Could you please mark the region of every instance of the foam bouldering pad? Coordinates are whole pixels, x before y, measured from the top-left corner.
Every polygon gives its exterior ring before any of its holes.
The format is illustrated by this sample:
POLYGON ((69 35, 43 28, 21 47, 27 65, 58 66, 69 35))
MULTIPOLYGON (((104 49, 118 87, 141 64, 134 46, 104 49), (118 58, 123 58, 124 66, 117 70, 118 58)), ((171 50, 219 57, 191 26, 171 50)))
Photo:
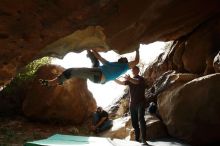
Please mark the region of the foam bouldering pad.
POLYGON ((25 143, 24 146, 83 146, 81 145, 86 146, 140 146, 141 144, 137 142, 131 141, 122 140, 118 139, 114 139, 99 137, 92 137, 80 136, 64 135, 60 134, 56 134, 46 139, 29 142, 25 143))

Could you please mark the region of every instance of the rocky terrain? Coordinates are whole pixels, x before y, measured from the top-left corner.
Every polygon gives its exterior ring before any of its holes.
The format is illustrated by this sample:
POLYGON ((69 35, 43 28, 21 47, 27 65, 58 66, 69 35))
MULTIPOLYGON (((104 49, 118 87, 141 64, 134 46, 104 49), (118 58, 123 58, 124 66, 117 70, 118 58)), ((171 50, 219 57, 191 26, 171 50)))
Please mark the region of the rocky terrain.
MULTIPOLYGON (((79 1, 73 0, 17 0, 11 1, 5 0, 1 0, 0 11, 0 66, 0 83, 1 89, 5 88, 25 66, 34 60, 47 56, 55 56, 61 58, 69 52, 80 52, 89 48, 100 47, 100 51, 114 50, 119 53, 130 52, 134 50, 141 44, 148 44, 157 41, 172 41, 173 43, 165 49, 166 51, 158 57, 159 58, 146 69, 144 76, 150 89, 146 93, 146 97, 151 93, 153 100, 157 102, 159 116, 169 135, 193 145, 204 145, 218 143, 220 138, 219 99, 219 89, 218 91, 219 77, 220 19, 220 0, 214 0, 207 1, 195 0, 178 1, 172 0, 140 0, 136 1, 130 0, 123 1, 119 0, 83 0, 79 1)), ((65 122, 69 121, 75 125, 81 124, 88 119, 92 112, 96 107, 96 102, 87 88, 86 81, 79 79, 74 79, 67 81, 63 87, 59 87, 47 89, 41 89, 37 82, 39 78, 51 78, 64 70, 57 66, 45 66, 38 70, 36 76, 21 88, 18 86, 20 90, 12 95, 2 91, 0 93, 0 107, 2 140, 7 142, 7 135, 13 135, 14 131, 9 129, 10 125, 17 125, 13 129, 19 129, 19 125, 25 129, 28 125, 23 118, 25 117, 29 120, 45 121, 56 120, 65 122), (11 118, 22 114, 21 123, 19 124, 19 120, 11 118)), ((33 134, 35 128, 30 128, 33 134)), ((24 134, 31 134, 25 130, 24 134)))

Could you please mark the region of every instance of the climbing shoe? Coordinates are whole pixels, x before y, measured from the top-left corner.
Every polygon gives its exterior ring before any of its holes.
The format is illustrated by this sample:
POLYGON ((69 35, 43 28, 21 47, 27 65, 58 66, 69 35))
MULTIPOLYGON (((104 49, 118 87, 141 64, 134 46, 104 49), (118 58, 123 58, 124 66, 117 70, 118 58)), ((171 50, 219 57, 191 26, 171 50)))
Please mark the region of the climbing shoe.
POLYGON ((90 59, 92 63, 92 67, 99 67, 99 65, 100 65, 98 60, 90 50, 87 50, 87 57, 90 58, 90 59))

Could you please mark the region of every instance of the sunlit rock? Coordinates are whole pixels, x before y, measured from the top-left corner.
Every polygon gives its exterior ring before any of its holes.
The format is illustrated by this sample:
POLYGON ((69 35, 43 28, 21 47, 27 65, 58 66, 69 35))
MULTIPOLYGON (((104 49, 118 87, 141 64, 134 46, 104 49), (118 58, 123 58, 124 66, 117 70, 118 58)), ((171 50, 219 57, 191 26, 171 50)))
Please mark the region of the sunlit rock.
POLYGON ((149 87, 152 86, 155 81, 162 76, 162 74, 168 71, 173 69, 172 65, 168 58, 169 51, 167 51, 165 52, 160 54, 156 60, 151 64, 147 67, 144 73, 144 76, 147 81, 146 83, 147 83, 149 87))
POLYGON ((101 134, 100 136, 114 138, 125 139, 127 139, 125 138, 130 139, 129 136, 129 134, 132 128, 131 125, 130 117, 123 117, 121 118, 120 118, 113 120, 113 127, 109 130, 101 134))
POLYGON ((78 52, 89 47, 93 48, 98 46, 101 48, 103 48, 102 51, 106 51, 110 49, 109 48, 105 41, 105 36, 103 32, 103 28, 99 26, 91 26, 82 30, 78 30, 73 33, 72 34, 58 40, 53 43, 46 46, 40 53, 42 55, 52 55, 58 57, 58 58, 61 57, 65 56, 66 53, 69 52, 73 51, 78 52))
POLYGON ((219 141, 220 137, 219 135, 220 119, 220 110, 219 106, 220 102, 219 95, 220 97, 220 91, 218 86, 215 86, 220 84, 220 74, 214 74, 208 75, 203 77, 197 78, 191 81, 187 82, 180 84, 177 86, 173 86, 169 88, 158 96, 158 106, 159 112, 163 120, 167 127, 169 134, 174 137, 181 139, 193 144, 199 145, 206 144, 214 142, 219 141))
MULTIPOLYGON (((215 25, 220 23, 220 17, 216 17, 213 19, 209 19, 204 23, 189 34, 185 36, 181 37, 177 39, 166 49, 164 53, 160 54, 155 62, 150 65, 146 70, 145 74, 144 74, 149 84, 152 85, 153 82, 165 72, 169 70, 175 70, 178 72, 184 73, 187 72, 195 74, 201 74, 205 75, 210 74, 215 72, 213 66, 213 61, 219 50, 220 45, 219 44, 219 35, 215 35, 220 33, 220 29, 219 25, 215 25)), ((215 62, 215 69, 217 69, 217 62, 215 62)))
POLYGON ((75 78, 70 79, 65 82, 63 86, 49 87, 44 87, 39 83, 38 79, 51 79, 55 77, 61 73, 64 69, 60 67, 52 65, 42 66, 38 71, 37 74, 30 88, 28 88, 26 97, 23 103, 23 111, 26 116, 32 119, 53 121, 51 120, 71 122, 78 124, 82 122, 96 110, 96 102, 93 97, 91 93, 88 91, 87 86, 86 80, 79 79, 75 78))
POLYGON ((213 61, 213 66, 216 73, 219 73, 220 71, 220 54, 218 51, 218 53, 215 57, 213 61))
MULTIPOLYGON (((35 59, 48 55, 62 55, 72 51, 79 51, 96 46, 108 46, 109 49, 114 50, 120 53, 130 52, 134 50, 140 43, 147 44, 158 40, 163 41, 176 40, 182 37, 187 36, 196 30, 211 18, 215 19, 220 11, 219 7, 220 1, 216 0, 206 1, 196 0, 184 1, 166 0, 162 2, 158 0, 149 1, 141 0, 137 2, 132 0, 121 1, 97 0, 80 0, 64 1, 60 0, 52 1, 46 1, 42 0, 36 1, 28 1, 18 0, 17 2, 4 0, 0 6, 0 43, 1 49, 0 53, 1 59, 0 64, 2 68, 0 70, 0 85, 4 85, 8 81, 15 75, 17 71, 35 59), (86 30, 91 27, 98 28, 98 30, 84 35, 86 30), (73 35, 75 37, 68 37, 73 35), (79 33, 79 35, 74 34, 79 33)), ((184 64, 188 70, 195 71, 186 60, 184 64)), ((214 33, 214 36, 219 36, 218 33, 214 33)), ((209 30, 214 29, 210 26, 209 30)), ((204 68, 199 67, 200 70, 204 68)), ((217 22, 215 25, 218 26, 217 22)))
MULTIPOLYGON (((100 136, 113 138, 117 138, 131 140, 135 141, 134 130, 132 126, 131 121, 131 119, 129 115, 128 117, 124 117, 113 120, 113 127, 109 130, 105 132, 100 134, 100 136)), ((155 116, 147 114, 145 117, 146 123, 146 134, 147 140, 154 140, 160 138, 164 138, 168 137, 165 126, 162 122, 161 120, 160 120, 155 116)))

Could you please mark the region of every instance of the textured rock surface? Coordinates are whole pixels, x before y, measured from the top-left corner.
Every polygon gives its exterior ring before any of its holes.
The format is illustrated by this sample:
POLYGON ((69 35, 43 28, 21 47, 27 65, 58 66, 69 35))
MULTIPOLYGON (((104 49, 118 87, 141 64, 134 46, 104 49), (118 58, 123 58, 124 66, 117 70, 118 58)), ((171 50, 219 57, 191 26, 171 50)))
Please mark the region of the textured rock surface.
MULTIPOLYGON (((195 73, 200 75, 212 73, 213 69, 212 62, 216 52, 218 52, 220 46, 219 42, 220 38, 219 24, 220 0, 214 0, 207 1, 195 0, 178 1, 172 0, 138 0, 140 1, 128 0, 124 1, 118 0, 64 0, 16 0, 12 1, 6 0, 1 0, 0 11, 0 66, 0 86, 6 84, 20 69, 33 60, 46 55, 63 57, 62 56, 70 51, 78 52, 84 49, 97 46, 105 47, 107 49, 113 49, 121 53, 132 51, 139 43, 143 43, 147 44, 159 40, 165 41, 174 40, 173 44, 167 52, 160 56, 157 62, 149 67, 145 75, 150 85, 162 74, 169 70, 175 70, 179 72, 195 73)), ((52 118, 63 118, 67 120, 72 120, 76 123, 81 121, 88 115, 83 112, 91 111, 85 103, 90 102, 91 108, 95 108, 95 103, 87 89, 85 81, 78 80, 69 80, 64 87, 56 87, 56 89, 43 89, 37 84, 27 87, 32 90, 27 92, 30 98, 25 98, 23 105, 24 112, 28 117, 45 119, 52 118), (86 89, 83 92, 77 92, 73 100, 73 90, 79 90, 72 85, 75 81, 80 88, 86 89), (72 113, 76 110, 83 113, 72 113), (78 115, 80 119, 72 119, 78 115), (86 95, 82 93, 86 91, 86 95)), ((208 84, 209 88, 205 90, 203 85, 198 82, 201 87, 193 88, 188 93, 187 99, 195 94, 202 96, 206 99, 217 100, 218 91, 216 81, 208 84), (208 95, 203 92, 216 90, 216 95, 208 95)), ((209 127, 201 124, 201 130, 211 131, 201 142, 206 142, 217 137, 212 131, 214 126, 209 127)), ((170 108, 170 104, 166 104, 167 108, 176 111, 184 105, 180 112, 191 108, 188 106, 195 103, 186 104, 184 99, 180 104, 178 100, 175 104, 181 105, 170 108)), ((193 141, 203 137, 199 134, 205 134, 199 130, 188 141, 193 141)), ((184 135, 170 129, 172 136, 185 139, 184 135)), ((176 85, 176 90, 188 80, 183 78, 184 81, 176 85)), ((49 78, 53 76, 43 72, 42 77, 49 78)), ((175 99, 183 99, 181 94, 175 95, 175 99)), ((207 115, 208 119, 215 119, 216 115, 207 115)), ((179 129, 179 125, 174 125, 173 129, 179 129)), ((215 63, 215 69, 218 73, 218 65, 215 63)), ((167 94, 174 88, 169 88, 166 92, 167 94)), ((215 108, 217 106, 210 103, 211 107, 215 108)), ((196 120, 206 123, 203 119, 196 120)), ((200 103, 196 97, 191 97, 200 103)), ((196 114, 190 119, 197 118, 196 114)), ((180 132, 184 133, 187 128, 180 132)), ((199 108, 200 104, 194 107, 199 108)), ((161 111, 166 112, 162 107, 161 111)), ((166 116, 162 119, 166 121, 166 116)), ((204 111, 209 110, 207 107, 204 111)), ((184 114, 181 118, 185 118, 184 114)))
POLYGON ((154 115, 147 114, 149 115, 145 116, 147 128, 146 126, 146 134, 147 140, 152 140, 161 139, 169 137, 167 132, 166 127, 163 122, 154 115))
POLYGON ((147 83, 149 86, 149 87, 153 85, 153 84, 161 75, 167 71, 172 70, 173 70, 174 66, 172 65, 172 61, 173 60, 169 59, 168 53, 169 55, 169 51, 167 51, 159 55, 157 59, 151 64, 147 67, 144 73, 144 77, 146 78, 147 82, 147 83))
POLYGON ((214 19, 210 19, 205 23, 202 24, 189 34, 176 40, 168 47, 164 53, 160 55, 154 63, 148 67, 145 73, 145 77, 146 77, 150 85, 160 76, 165 72, 169 70, 175 70, 178 72, 186 73, 185 72, 202 75, 205 75, 217 72, 217 61, 214 68, 213 63, 215 57, 218 53, 220 48, 220 21, 220 17, 216 16, 214 19))
POLYGON ((217 18, 219 19, 210 20, 209 22, 205 23, 196 29, 190 36, 186 38, 185 43, 185 48, 183 53, 182 58, 183 65, 185 70, 192 73, 203 74, 205 70, 206 66, 206 60, 211 57, 213 61, 214 56, 218 53, 218 51, 220 48, 220 25, 219 27, 220 21, 220 17, 217 18))
POLYGON ((220 102, 219 98, 220 91, 217 85, 220 84, 220 74, 214 74, 195 79, 189 82, 185 79, 185 84, 178 84, 178 80, 176 85, 168 89, 158 96, 158 108, 161 116, 163 120, 167 127, 168 131, 171 136, 179 138, 184 140, 190 143, 198 145, 206 144, 215 142, 219 142, 220 136, 219 132, 220 122, 220 115, 219 117, 220 111, 219 106, 220 102))
POLYGON ((117 138, 122 139, 126 139, 124 138, 130 139, 129 136, 129 134, 132 128, 131 126, 131 122, 130 117, 123 117, 121 118, 120 118, 113 120, 113 126, 110 130, 106 131, 103 133, 101 133, 101 136, 104 137, 117 138))
POLYGON ((75 0, 50 0, 46 1, 42 0, 16 0, 14 1, 2 0, 0 7, 0 43, 1 49, 0 54, 1 58, 0 63, 1 67, 0 72, 0 85, 4 84, 11 79, 20 68, 36 58, 50 54, 62 55, 70 51, 79 51, 89 47, 100 46, 104 46, 108 45, 110 49, 115 49, 119 52, 128 52, 133 49, 140 43, 148 43, 160 40, 175 40, 192 32, 196 27, 205 22, 210 18, 214 18, 219 11, 220 1, 216 0, 209 1, 193 0, 182 1, 168 0, 161 1, 159 0, 139 0, 138 2, 131 0, 124 1, 116 0, 111 1, 109 0, 83 0, 79 1, 75 0), (65 38, 66 43, 60 42, 54 44, 52 48, 46 46, 56 41, 71 34, 74 35, 72 39, 65 38), (96 28, 87 31, 90 26, 96 28))
POLYGON ((93 97, 91 93, 88 91, 86 82, 87 81, 75 78, 66 81, 63 86, 49 87, 43 87, 39 84, 38 80, 39 78, 46 79, 51 79, 64 70, 63 68, 51 65, 47 66, 43 66, 38 70, 37 75, 34 81, 27 90, 26 97, 23 103, 23 111, 26 116, 32 119, 49 120, 49 121, 53 120, 71 122, 77 124, 82 122, 96 110, 96 102, 93 97))
MULTIPOLYGON (((101 136, 106 137, 124 139, 131 140, 135 140, 134 134, 134 130, 132 126, 130 116, 126 117, 124 117, 116 119, 113 122, 113 127, 109 130, 101 134, 101 136)), ((165 125, 156 117, 152 115, 147 114, 146 116, 145 114, 146 124, 146 132, 147 140, 152 140, 166 138, 168 137, 165 125)))
POLYGON ((219 73, 220 71, 220 56, 219 51, 218 53, 215 57, 213 61, 213 65, 215 72, 219 73))

